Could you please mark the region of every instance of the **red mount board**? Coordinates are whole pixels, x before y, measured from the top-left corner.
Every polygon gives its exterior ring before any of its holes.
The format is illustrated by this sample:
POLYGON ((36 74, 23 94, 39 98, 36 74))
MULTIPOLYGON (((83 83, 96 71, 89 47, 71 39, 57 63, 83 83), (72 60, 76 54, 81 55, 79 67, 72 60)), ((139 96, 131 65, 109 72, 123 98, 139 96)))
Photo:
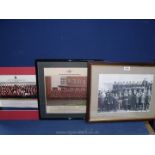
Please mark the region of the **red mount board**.
MULTIPOLYGON (((36 110, 18 110, 20 109, 14 110, 7 110, 1 109, 0 112, 0 120, 37 120, 39 119, 39 115, 38 110, 34 109, 36 110)), ((35 75, 35 67, 0 67, 0 75, 35 75)))
POLYGON ((39 119, 38 110, 34 110, 33 111, 31 110, 27 110, 26 111, 22 110, 24 111, 18 110, 11 111, 7 110, 9 111, 5 110, 1 110, 0 113, 0 120, 37 120, 39 119))

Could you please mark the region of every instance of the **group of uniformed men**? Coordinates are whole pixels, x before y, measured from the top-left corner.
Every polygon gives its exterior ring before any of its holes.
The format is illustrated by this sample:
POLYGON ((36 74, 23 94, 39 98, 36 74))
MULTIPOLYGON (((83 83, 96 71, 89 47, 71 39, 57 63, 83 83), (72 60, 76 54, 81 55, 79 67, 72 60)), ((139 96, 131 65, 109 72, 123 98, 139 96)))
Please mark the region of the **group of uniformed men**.
POLYGON ((106 111, 116 111, 120 110, 131 111, 145 111, 149 109, 149 107, 151 99, 152 86, 152 82, 149 82, 145 80, 141 81, 143 82, 136 82, 138 83, 132 82, 124 82, 120 83, 114 82, 113 87, 113 88, 111 91, 109 90, 105 92, 100 90, 98 94, 98 110, 99 112, 106 111))

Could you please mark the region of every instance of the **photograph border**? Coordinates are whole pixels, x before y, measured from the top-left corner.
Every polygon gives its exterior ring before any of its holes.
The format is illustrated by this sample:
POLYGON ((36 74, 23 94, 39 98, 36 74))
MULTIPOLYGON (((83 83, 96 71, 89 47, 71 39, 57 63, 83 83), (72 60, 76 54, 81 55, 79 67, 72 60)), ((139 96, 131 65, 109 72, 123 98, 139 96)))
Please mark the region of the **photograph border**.
MULTIPOLYGON (((46 113, 46 104, 44 98, 45 100, 45 94, 44 89, 45 91, 44 80, 44 74, 43 72, 44 68, 52 68, 56 67, 67 68, 65 67, 72 68, 87 68, 87 64, 88 62, 97 61, 101 61, 99 60, 95 60, 77 59, 37 59, 35 62, 36 66, 37 78, 38 96, 39 110, 39 115, 40 119, 84 119, 86 114, 86 113, 52 113, 50 114, 46 113)), ((87 94, 86 96, 86 105, 87 103, 87 94)), ((87 74, 88 76, 88 72, 87 70, 87 74)))
MULTIPOLYGON (((16 108, 16 110, 11 108, 12 109, 7 110, 3 108, 0 108, 0 120, 39 120, 38 108, 28 109, 30 108, 16 108)), ((35 75, 36 77, 36 73, 35 68, 34 66, 29 66, 19 67, 13 66, 15 67, 9 66, 11 67, 7 66, 9 67, 0 67, 0 75, 35 75)), ((37 81, 36 84, 37 86, 37 81)), ((37 101, 37 98, 36 99, 37 101)), ((38 103, 37 104, 38 106, 38 103)))
POLYGON ((102 66, 131 66, 144 67, 142 66, 147 67, 145 66, 151 67, 155 67, 155 63, 142 63, 138 62, 140 63, 135 62, 131 63, 125 62, 89 62, 88 65, 88 74, 87 87, 88 85, 87 92, 87 100, 86 117, 86 121, 89 122, 109 122, 126 121, 150 121, 155 120, 155 117, 147 118, 138 118, 132 119, 128 118, 118 119, 119 118, 115 119, 108 118, 91 119, 90 115, 91 113, 90 107, 91 105, 91 94, 92 88, 91 84, 92 80, 92 67, 93 65, 102 66))

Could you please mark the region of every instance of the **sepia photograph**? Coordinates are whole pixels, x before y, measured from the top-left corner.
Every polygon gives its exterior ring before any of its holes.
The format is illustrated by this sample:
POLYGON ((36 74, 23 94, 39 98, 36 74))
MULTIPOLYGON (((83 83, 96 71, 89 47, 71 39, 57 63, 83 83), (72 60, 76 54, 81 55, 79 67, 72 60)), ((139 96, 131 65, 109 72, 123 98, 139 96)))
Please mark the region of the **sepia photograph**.
POLYGON ((36 98, 37 96, 37 90, 36 86, 35 77, 34 75, 1 75, 0 78, 0 98, 36 98))
POLYGON ((124 112, 128 112, 141 111, 139 112, 145 111, 143 112, 149 111, 150 107, 150 103, 152 94, 152 87, 153 83, 154 75, 150 74, 106 74, 100 74, 99 77, 99 81, 98 100, 98 112, 117 112, 117 111, 121 112, 126 111, 124 112))
POLYGON ((50 106, 85 106, 86 102, 87 88, 87 82, 86 69, 84 68, 45 68, 44 71, 45 78, 46 94, 46 99, 47 103, 46 104, 50 106))
POLYGON ((35 75, 0 75, 0 107, 7 108, 36 108, 38 107, 36 97, 37 99, 37 91, 35 75))

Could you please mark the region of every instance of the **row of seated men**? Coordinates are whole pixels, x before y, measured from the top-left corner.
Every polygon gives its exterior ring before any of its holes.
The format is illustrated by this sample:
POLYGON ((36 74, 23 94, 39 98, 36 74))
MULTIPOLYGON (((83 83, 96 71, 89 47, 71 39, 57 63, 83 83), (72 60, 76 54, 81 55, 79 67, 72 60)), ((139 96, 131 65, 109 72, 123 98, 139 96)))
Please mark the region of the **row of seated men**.
POLYGON ((51 92, 48 96, 49 99, 86 99, 86 90, 77 90, 75 89, 69 90, 65 89, 67 90, 63 89, 65 90, 61 89, 62 90, 58 89, 53 89, 55 90, 51 90, 51 92))
POLYGON ((19 97, 24 98, 22 97, 31 98, 36 98, 37 96, 37 90, 36 85, 1 85, 0 88, 0 97, 3 98, 7 98, 11 97, 16 98, 16 97, 21 98, 19 97))

